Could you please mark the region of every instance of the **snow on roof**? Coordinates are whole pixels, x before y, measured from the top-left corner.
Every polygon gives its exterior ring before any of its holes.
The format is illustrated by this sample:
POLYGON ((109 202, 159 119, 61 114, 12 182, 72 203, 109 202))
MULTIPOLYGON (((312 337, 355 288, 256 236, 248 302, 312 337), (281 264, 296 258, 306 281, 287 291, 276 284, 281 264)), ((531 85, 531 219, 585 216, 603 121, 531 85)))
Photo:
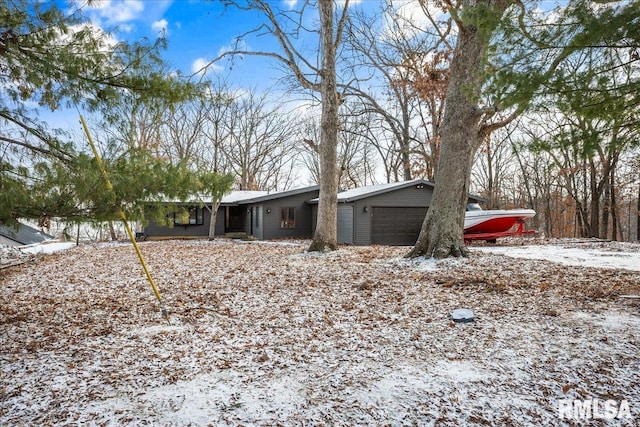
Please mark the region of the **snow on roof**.
POLYGON ((271 192, 263 195, 247 199, 242 200, 243 203, 257 203, 269 200, 285 197, 296 195, 319 190, 319 185, 315 185, 313 186, 303 187, 290 190, 280 191, 271 192))
POLYGON ((223 204, 230 204, 237 203, 255 198, 269 194, 269 192, 265 191, 257 191, 237 190, 227 194, 222 197, 221 202, 223 204))
MULTIPOLYGON (((260 191, 236 190, 224 195, 221 200, 221 204, 225 204, 252 203, 256 203, 268 200, 314 191, 319 189, 318 185, 305 187, 290 190, 282 191, 260 191)), ((201 196, 195 196, 192 201, 196 202, 211 203, 211 198, 208 196, 199 195, 201 196)), ((176 199, 171 202, 180 203, 176 199)))

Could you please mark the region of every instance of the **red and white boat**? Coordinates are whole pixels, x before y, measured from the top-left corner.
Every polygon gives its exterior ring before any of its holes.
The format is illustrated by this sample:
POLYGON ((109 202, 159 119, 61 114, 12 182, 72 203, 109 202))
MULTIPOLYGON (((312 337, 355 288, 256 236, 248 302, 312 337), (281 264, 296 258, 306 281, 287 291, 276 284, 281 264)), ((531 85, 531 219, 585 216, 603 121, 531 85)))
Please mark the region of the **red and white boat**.
POLYGON ((530 209, 490 210, 483 210, 477 203, 467 204, 467 210, 465 214, 464 231, 464 240, 480 240, 495 241, 497 238, 502 237, 534 233, 534 230, 525 230, 524 223, 531 218, 535 216, 536 212, 530 209))

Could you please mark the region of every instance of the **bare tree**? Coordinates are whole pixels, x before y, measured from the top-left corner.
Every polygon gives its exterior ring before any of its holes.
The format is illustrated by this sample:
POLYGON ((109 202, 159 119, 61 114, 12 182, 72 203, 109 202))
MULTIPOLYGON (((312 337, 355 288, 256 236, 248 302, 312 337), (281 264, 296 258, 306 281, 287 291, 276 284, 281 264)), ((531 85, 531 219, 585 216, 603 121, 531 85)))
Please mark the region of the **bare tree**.
POLYGON ((506 127, 491 135, 487 135, 482 143, 480 148, 476 153, 474 164, 472 171, 472 185, 476 192, 488 200, 488 207, 493 208, 500 208, 504 204, 509 177, 513 177, 513 173, 516 168, 516 164, 513 155, 513 149, 510 138, 516 127, 506 127))
POLYGON ((222 173, 229 173, 231 169, 224 155, 222 148, 223 144, 230 138, 231 132, 231 128, 232 106, 240 94, 230 88, 226 81, 218 79, 210 83, 208 94, 206 92, 206 121, 203 131, 207 143, 204 151, 208 165, 209 170, 222 173))
POLYGON ((333 250, 337 248, 337 202, 338 182, 337 153, 340 97, 338 92, 336 66, 337 53, 342 41, 349 8, 349 0, 341 2, 340 8, 336 8, 333 0, 318 0, 319 27, 313 31, 306 28, 303 22, 306 11, 312 8, 313 4, 307 0, 297 9, 282 10, 273 8, 271 2, 265 0, 229 1, 224 2, 246 11, 259 11, 265 19, 267 23, 243 35, 260 34, 271 34, 277 41, 282 52, 257 52, 235 48, 219 56, 214 62, 224 57, 236 55, 253 55, 264 56, 275 60, 294 76, 298 84, 305 89, 320 93, 322 106, 321 121, 321 130, 319 146, 321 175, 317 222, 313 239, 309 251, 333 250), (318 36, 320 58, 315 63, 296 48, 295 43, 301 33, 318 36))
POLYGON ((158 139, 158 155, 165 158, 169 158, 176 161, 183 161, 195 168, 197 164, 201 163, 201 156, 206 144, 204 129, 206 125, 207 119, 208 100, 201 98, 190 102, 181 104, 175 108, 166 111, 162 120, 162 125, 159 129, 158 139))
POLYGON ((412 22, 404 17, 398 8, 391 0, 382 4, 382 13, 377 10, 371 16, 362 12, 354 14, 349 25, 349 45, 352 56, 352 66, 359 81, 347 89, 348 93, 360 98, 369 111, 379 116, 379 120, 374 121, 382 130, 374 141, 379 151, 385 151, 385 164, 389 167, 399 167, 401 172, 387 171, 389 178, 409 180, 416 174, 433 179, 439 151, 439 128, 441 121, 447 81, 447 66, 442 67, 441 60, 448 57, 441 52, 449 51, 448 34, 450 29, 444 28, 434 35, 423 28, 417 29, 412 22))
MULTIPOLYGON (((375 178, 377 154, 374 150, 374 146, 369 135, 373 114, 369 112, 363 112, 359 103, 348 102, 344 107, 345 113, 340 116, 340 127, 338 137, 338 147, 339 185, 341 189, 345 189, 368 185, 375 183, 375 178)), ((300 140, 304 141, 300 148, 300 161, 309 171, 313 180, 318 183, 320 179, 319 152, 318 142, 320 133, 320 125, 310 115, 301 122, 300 140)))
POLYGON ((229 122, 229 136, 221 143, 220 148, 226 159, 229 168, 237 176, 238 182, 242 189, 250 190, 263 189, 275 190, 287 186, 288 168, 293 160, 294 152, 294 122, 295 116, 283 110, 282 106, 270 102, 270 93, 265 93, 258 95, 253 91, 248 91, 234 100, 230 107, 229 122))

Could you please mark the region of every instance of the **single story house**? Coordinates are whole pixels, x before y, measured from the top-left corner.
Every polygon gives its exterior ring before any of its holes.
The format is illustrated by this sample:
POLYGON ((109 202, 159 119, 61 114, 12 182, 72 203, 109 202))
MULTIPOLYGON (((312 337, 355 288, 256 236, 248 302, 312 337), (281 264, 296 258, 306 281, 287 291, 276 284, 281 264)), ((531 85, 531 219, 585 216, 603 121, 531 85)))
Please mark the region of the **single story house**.
MULTIPOLYGON (((252 236, 261 240, 268 240, 282 238, 308 238, 313 235, 312 220, 312 205, 307 202, 319 196, 319 185, 285 191, 276 192, 254 191, 234 191, 223 197, 217 212, 215 231, 216 236, 233 235, 243 235, 252 236)), ((184 224, 177 218, 173 217, 174 223, 172 227, 157 224, 151 221, 144 227, 145 238, 150 239, 177 237, 207 237, 209 232, 211 201, 206 208, 194 203, 188 207, 190 215, 188 224, 184 224)))
POLYGON ((46 234, 35 228, 19 222, 16 226, 11 225, 7 226, 0 225, 0 244, 10 246, 20 246, 41 243, 47 240, 53 239, 53 236, 46 234))
MULTIPOLYGON (((421 179, 369 186, 338 192, 338 243, 358 245, 414 245, 433 195, 434 183, 421 179)), ((217 214, 216 236, 240 233, 262 240, 282 238, 311 238, 315 230, 319 190, 318 185, 288 191, 268 193, 262 192, 233 192, 223 198, 217 214)), ((208 237, 210 213, 206 208, 191 206, 189 224, 174 224, 173 229, 150 222, 144 229, 145 236, 150 239, 172 237, 208 237)), ((483 201, 479 196, 469 196, 470 201, 476 202, 483 201)))

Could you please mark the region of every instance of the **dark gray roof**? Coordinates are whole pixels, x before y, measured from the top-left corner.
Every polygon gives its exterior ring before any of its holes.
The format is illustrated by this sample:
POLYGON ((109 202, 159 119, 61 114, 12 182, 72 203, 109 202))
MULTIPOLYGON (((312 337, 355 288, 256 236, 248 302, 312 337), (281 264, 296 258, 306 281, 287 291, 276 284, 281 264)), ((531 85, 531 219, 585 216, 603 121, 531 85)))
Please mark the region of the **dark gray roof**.
POLYGON ((422 179, 415 179, 413 180, 367 186, 343 191, 338 194, 338 202, 349 202, 378 195, 404 188, 419 185, 434 187, 432 182, 422 179))
POLYGON ((286 191, 282 191, 270 193, 256 197, 239 200, 237 200, 237 204, 246 204, 259 203, 277 199, 287 197, 289 197, 310 192, 319 191, 319 185, 315 185, 313 186, 305 187, 286 191))
MULTIPOLYGON (((413 186, 423 185, 432 188, 436 186, 433 182, 422 179, 416 179, 412 180, 366 186, 338 192, 337 199, 338 203, 347 203, 362 199, 368 198, 377 195, 386 193, 413 186)), ((476 195, 470 195, 469 198, 483 203, 486 200, 476 195)), ((309 201, 308 203, 317 204, 319 199, 316 198, 309 201)))
POLYGON ((41 243, 47 240, 53 239, 53 236, 43 233, 36 229, 27 225, 19 223, 15 227, 11 225, 7 226, 0 225, 0 235, 19 244, 24 245, 41 243))

